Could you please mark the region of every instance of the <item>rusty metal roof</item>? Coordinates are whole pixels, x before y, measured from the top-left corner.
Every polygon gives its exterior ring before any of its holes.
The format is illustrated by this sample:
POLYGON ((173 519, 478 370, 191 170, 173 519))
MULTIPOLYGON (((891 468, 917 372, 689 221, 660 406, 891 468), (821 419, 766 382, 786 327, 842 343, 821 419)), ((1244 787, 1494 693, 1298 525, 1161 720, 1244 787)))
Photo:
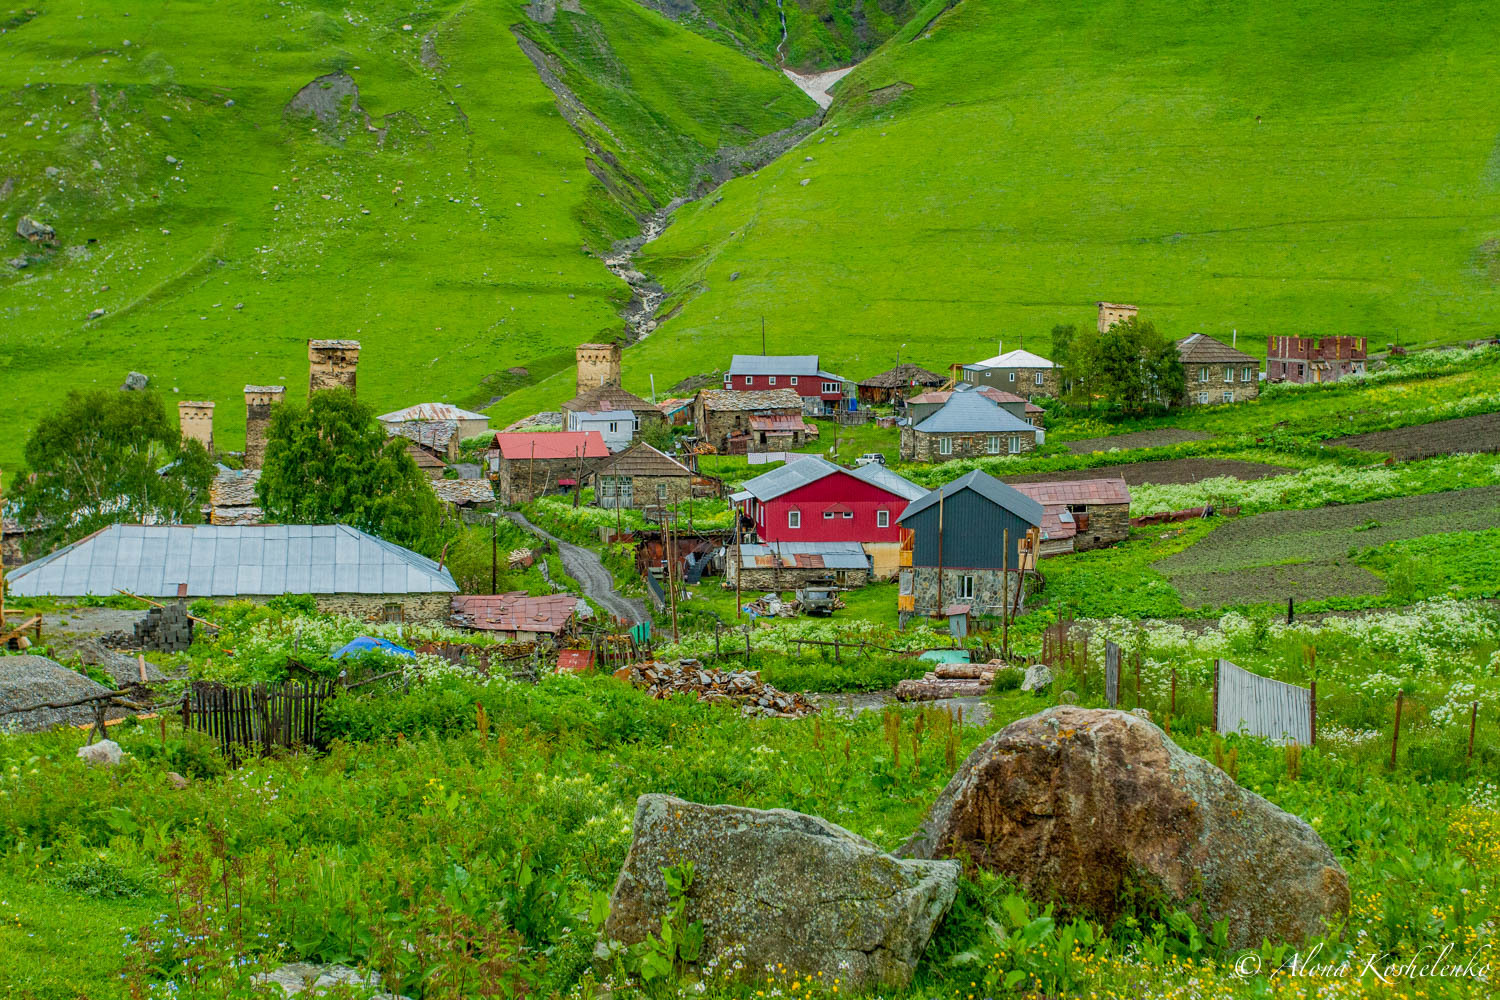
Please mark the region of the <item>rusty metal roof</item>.
POLYGON ((859 542, 781 542, 768 544, 744 544, 739 547, 739 558, 744 566, 758 568, 841 569, 868 569, 871 561, 859 542))
POLYGON ((1013 488, 1045 505, 1054 504, 1130 504, 1130 490, 1124 479, 1119 477, 1109 477, 1082 480, 1023 483, 1011 484, 1013 488))
POLYGON ((755 430, 777 433, 793 433, 807 430, 807 425, 800 414, 753 414, 749 419, 749 426, 755 430))
POLYGON ((460 595, 452 598, 452 620, 454 624, 479 630, 514 632, 540 632, 556 635, 565 629, 578 611, 580 598, 564 594, 532 597, 520 591, 494 595, 460 595))

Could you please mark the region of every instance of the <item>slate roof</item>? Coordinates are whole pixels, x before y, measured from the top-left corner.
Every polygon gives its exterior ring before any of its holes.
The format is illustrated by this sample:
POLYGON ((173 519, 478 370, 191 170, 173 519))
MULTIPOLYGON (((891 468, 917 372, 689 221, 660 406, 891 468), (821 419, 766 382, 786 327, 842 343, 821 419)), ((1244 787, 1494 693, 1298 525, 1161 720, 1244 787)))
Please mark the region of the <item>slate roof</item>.
POLYGON ((782 542, 767 544, 742 544, 739 548, 739 558, 744 568, 852 569, 867 569, 871 565, 868 557, 859 542, 782 542))
POLYGON ((907 500, 913 500, 926 494, 926 490, 881 465, 871 465, 850 469, 845 469, 818 456, 810 456, 805 459, 783 465, 748 481, 731 499, 754 497, 764 503, 837 472, 842 472, 907 500))
POLYGON ((640 476, 667 477, 691 477, 693 473, 691 469, 642 440, 595 467, 595 474, 627 477, 640 476))
POLYGON ((993 400, 977 392, 962 392, 953 394, 945 405, 914 427, 920 433, 992 433, 1019 432, 1036 433, 1036 427, 1001 407, 993 400))
POLYGON ((179 584, 185 584, 188 597, 274 596, 284 594, 406 594, 458 592, 450 572, 426 557, 345 525, 113 525, 7 574, 8 591, 18 596, 61 596, 110 595, 120 588, 146 597, 177 597, 179 584))
POLYGON ((955 392, 975 392, 998 403, 1025 403, 1024 412, 1044 412, 1043 408, 1031 402, 1022 396, 989 386, 964 388, 965 384, 961 383, 955 390, 933 390, 908 398, 908 404, 942 403, 950 399, 955 392))
POLYGON ((446 452, 450 442, 458 433, 458 420, 412 420, 401 422, 384 422, 388 436, 399 436, 433 450, 446 452))
POLYGON ((553 432, 500 432, 495 435, 493 445, 503 458, 514 460, 572 458, 603 458, 610 455, 601 435, 596 431, 557 431, 553 432))
POLYGON ((1196 333, 1175 343, 1183 364, 1231 364, 1235 365, 1252 364, 1259 366, 1259 360, 1252 356, 1206 335, 1196 333))
POLYGON ((617 385, 612 384, 595 387, 562 404, 560 409, 570 412, 602 412, 625 411, 660 412, 657 406, 625 390, 617 385))
POLYGON ((1056 367, 1050 360, 1030 352, 1017 349, 963 367, 968 368, 1041 368, 1046 369, 1056 367))
POLYGON ((488 479, 479 478, 475 479, 432 479, 428 481, 433 491, 440 500, 457 505, 494 503, 496 499, 492 484, 488 479))
POLYGON ((456 625, 486 631, 518 631, 541 632, 555 635, 564 630, 577 611, 581 599, 571 595, 547 595, 533 597, 519 591, 496 595, 459 595, 452 599, 452 622, 456 625))
POLYGON ((966 489, 972 490, 981 496, 1033 525, 1041 525, 1045 514, 1044 506, 1018 490, 979 470, 974 470, 931 491, 909 504, 897 520, 902 521, 936 504, 940 497, 946 498, 966 489))
POLYGON ((740 411, 780 409, 795 409, 800 413, 802 406, 802 398, 795 390, 788 388, 740 391, 719 389, 702 389, 699 393, 705 411, 740 411))
POLYGON ((265 518, 255 492, 261 470, 223 470, 211 481, 209 491, 209 522, 215 525, 249 525, 261 523, 265 518))
POLYGON ((1045 505, 1056 504, 1130 504, 1130 490, 1124 479, 1119 477, 1111 477, 1071 481, 1038 482, 1013 484, 1013 488, 1045 505))
POLYGON ((915 364, 906 363, 898 365, 886 371, 871 377, 858 383, 861 387, 874 388, 900 388, 915 385, 941 385, 947 381, 945 377, 915 364))
POLYGON ((488 421, 488 417, 483 414, 465 410, 451 404, 440 403, 422 403, 376 417, 381 423, 396 423, 410 421, 440 421, 479 420, 488 421))
POLYGON ((429 475, 434 471, 440 471, 446 469, 446 463, 424 447, 419 446, 419 443, 408 439, 405 449, 420 469, 429 475))

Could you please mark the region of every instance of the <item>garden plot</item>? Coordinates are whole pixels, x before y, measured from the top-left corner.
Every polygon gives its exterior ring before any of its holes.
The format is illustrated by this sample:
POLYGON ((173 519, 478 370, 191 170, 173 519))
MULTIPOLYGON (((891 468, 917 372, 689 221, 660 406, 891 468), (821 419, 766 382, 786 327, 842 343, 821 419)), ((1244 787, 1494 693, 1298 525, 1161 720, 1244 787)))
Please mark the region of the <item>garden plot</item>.
POLYGON ((1500 450, 1500 412, 1496 412, 1344 437, 1327 443, 1368 451, 1388 453, 1397 460, 1409 460, 1447 454, 1495 452, 1500 450))
POLYGON ((1185 606, 1224 605, 1279 601, 1289 597, 1306 600, 1385 593, 1385 581, 1355 563, 1350 553, 1400 540, 1457 531, 1479 531, 1500 523, 1500 487, 1485 487, 1424 496, 1399 498, 1310 510, 1275 511, 1230 521, 1188 548, 1153 564, 1177 589, 1185 606))
POLYGON ((1064 442, 1065 446, 1074 454, 1084 454, 1120 449, 1159 447, 1193 441, 1209 440, 1214 436, 1208 432, 1174 428, 1135 431, 1116 435, 1090 438, 1064 442))
POLYGON ((1005 483, 1057 482, 1094 478, 1124 478, 1129 485, 1152 484, 1193 484, 1209 478, 1227 477, 1244 481, 1262 479, 1295 471, 1281 466, 1233 459, 1195 458, 1150 461, 1002 477, 1005 483))

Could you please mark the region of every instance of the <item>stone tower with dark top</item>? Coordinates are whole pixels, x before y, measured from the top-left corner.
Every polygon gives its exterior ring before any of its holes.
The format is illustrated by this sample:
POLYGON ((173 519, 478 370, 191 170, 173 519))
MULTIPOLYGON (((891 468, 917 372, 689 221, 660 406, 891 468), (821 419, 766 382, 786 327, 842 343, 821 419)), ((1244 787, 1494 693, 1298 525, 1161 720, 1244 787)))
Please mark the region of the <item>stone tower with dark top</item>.
POLYGON ((618 343, 603 344, 595 343, 584 343, 576 348, 577 372, 577 394, 581 395, 590 390, 606 385, 620 385, 622 349, 618 343))
POLYGON ((310 340, 308 347, 310 370, 309 394, 326 389, 345 388, 353 395, 356 391, 356 371, 360 347, 358 340, 310 340))
POLYGON ((247 469, 259 469, 262 465, 266 448, 267 435, 273 407, 284 399, 285 386, 267 386, 245 385, 244 390, 246 409, 246 441, 244 457, 244 464, 247 469))
POLYGON ((212 454, 214 449, 213 440, 213 416, 215 403, 211 401, 189 401, 185 400, 178 403, 180 429, 183 440, 197 440, 212 454))

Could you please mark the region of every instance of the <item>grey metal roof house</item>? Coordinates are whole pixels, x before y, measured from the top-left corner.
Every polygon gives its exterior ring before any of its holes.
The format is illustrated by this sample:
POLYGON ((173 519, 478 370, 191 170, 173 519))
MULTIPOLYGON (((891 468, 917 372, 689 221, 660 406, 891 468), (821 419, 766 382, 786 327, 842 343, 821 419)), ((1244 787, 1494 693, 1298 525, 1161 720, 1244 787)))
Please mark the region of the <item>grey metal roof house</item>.
POLYGON ((927 493, 921 498, 909 504, 897 520, 903 522, 924 510, 937 504, 940 497, 945 502, 965 490, 971 490, 991 503, 1015 515, 1031 525, 1041 525, 1045 512, 1044 506, 1034 499, 980 470, 974 470, 927 493))
POLYGON ((268 597, 286 594, 337 595, 448 595, 460 590, 447 570, 422 555, 345 525, 112 525, 7 574, 8 591, 17 596, 76 597, 113 594, 117 589, 152 598, 199 597, 268 597))
POLYGON ((869 569, 870 559, 859 542, 775 542, 777 543, 744 544, 739 547, 739 557, 746 568, 761 567, 775 567, 813 569, 869 569))
POLYGON ((832 380, 842 380, 838 376, 820 369, 819 355, 745 355, 735 354, 732 359, 728 374, 732 376, 783 375, 796 375, 819 376, 832 380))
POLYGON ((915 426, 914 430, 921 433, 1023 433, 1035 435, 1036 427, 1006 410, 980 392, 955 392, 944 405, 925 420, 915 426))
POLYGON ((811 456, 781 466, 745 482, 741 491, 731 495, 731 501, 753 497, 763 502, 776 498, 829 475, 840 472, 909 500, 916 500, 928 491, 881 465, 875 464, 853 468, 844 468, 818 456, 811 456))

